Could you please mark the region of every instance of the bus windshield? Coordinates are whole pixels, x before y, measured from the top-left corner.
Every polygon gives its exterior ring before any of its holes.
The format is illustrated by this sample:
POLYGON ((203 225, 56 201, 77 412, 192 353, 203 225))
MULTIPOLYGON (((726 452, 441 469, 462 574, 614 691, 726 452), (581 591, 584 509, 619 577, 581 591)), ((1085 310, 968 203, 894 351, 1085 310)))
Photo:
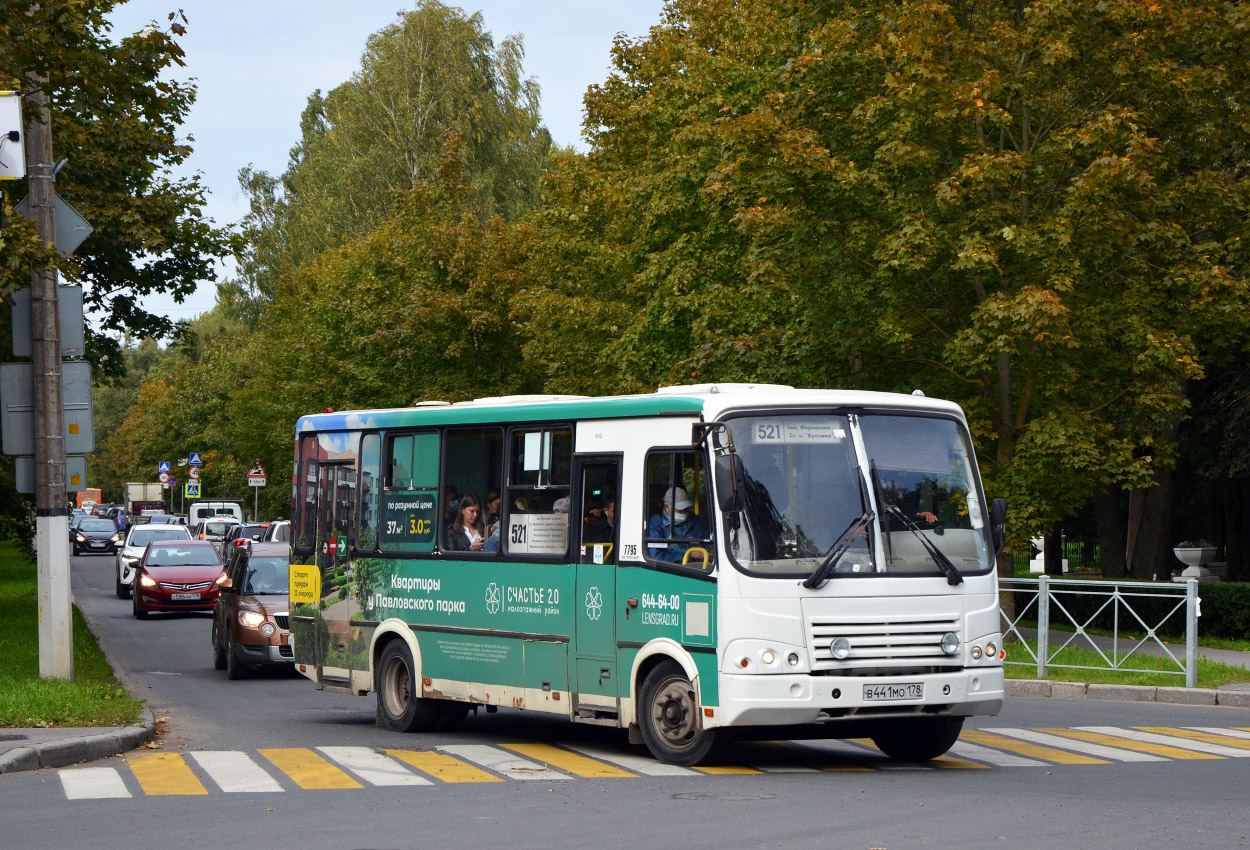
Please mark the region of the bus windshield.
POLYGON ((986 571, 990 562, 969 450, 958 422, 931 416, 865 414, 852 418, 843 414, 792 414, 734 418, 733 437, 744 466, 744 506, 737 529, 730 528, 728 548, 736 563, 748 572, 777 577, 805 576, 822 567, 832 576, 862 574, 941 574, 986 571), (843 550, 834 564, 824 563, 836 550, 843 550), (862 441, 862 455, 856 450, 856 436, 862 441), (876 518, 873 525, 863 521, 868 514, 876 518), (882 551, 876 551, 878 529, 882 551))

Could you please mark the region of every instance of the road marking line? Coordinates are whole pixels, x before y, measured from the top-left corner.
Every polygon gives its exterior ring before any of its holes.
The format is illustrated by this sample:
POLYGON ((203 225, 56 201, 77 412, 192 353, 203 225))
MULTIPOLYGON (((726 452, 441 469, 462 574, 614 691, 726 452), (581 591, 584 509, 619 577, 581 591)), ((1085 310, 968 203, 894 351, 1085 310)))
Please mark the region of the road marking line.
POLYGON ((1156 734, 1140 730, 1100 726, 1076 727, 1082 731, 1098 733, 1191 750, 1229 757, 1250 757, 1250 753, 1245 751, 1215 744, 1168 735, 1156 734))
POLYGON ((189 754, 201 769, 226 793, 283 792, 281 785, 252 759, 247 753, 236 751, 194 751, 189 754))
POLYGON ((1240 740, 1224 734, 1216 734, 1188 729, 1169 727, 1134 727, 1143 731, 1161 734, 1166 734, 1228 747, 1246 750, 1250 750, 1250 741, 1240 740))
POLYGON ((1045 766, 1046 762, 1026 758, 964 741, 961 733, 961 739, 954 744, 950 751, 959 756, 1002 767, 1034 767, 1045 766))
POLYGON ((179 753, 153 752, 132 752, 125 755, 128 765, 146 794, 152 796, 193 795, 207 795, 207 790, 191 770, 179 753))
POLYGON ((1042 745, 1071 750, 1091 756, 1111 761, 1134 762, 1161 762, 1167 760, 1156 755, 1117 748, 1062 737, 1035 730, 995 727, 993 731, 999 734, 1042 745))
POLYGON ((735 766, 694 766, 694 770, 711 775, 761 775, 764 771, 752 768, 735 766))
POLYGON ((358 777, 375 786, 403 786, 432 785, 430 781, 411 772, 397 762, 369 747, 341 746, 323 746, 316 749, 342 766, 348 769, 358 777))
POLYGON ((1107 764, 1107 761, 1052 748, 1019 741, 986 731, 974 730, 963 730, 960 738, 972 743, 1003 750, 1021 755, 1053 763, 1077 765, 1107 764))
POLYGON ((1184 727, 1192 730, 1206 732, 1214 734, 1242 739, 1250 739, 1250 730, 1241 730, 1234 728, 1230 729, 1219 727, 1184 727))
POLYGON ((652 758, 629 753, 613 751, 592 746, 564 743, 563 746, 592 758, 616 764, 635 773, 654 776, 668 775, 693 776, 702 776, 698 772, 679 766, 660 763, 652 758))
POLYGON ((485 745, 448 745, 438 747, 439 750, 496 772, 513 779, 524 780, 555 781, 568 781, 569 777, 542 764, 513 756, 494 747, 485 745))
POLYGON ((859 747, 881 758, 880 763, 874 763, 873 768, 880 771, 907 771, 930 770, 935 769, 926 762, 912 762, 896 760, 887 756, 879 749, 871 738, 849 738, 841 740, 845 743, 859 747))
POLYGON ((126 787, 118 771, 110 767, 87 767, 59 771, 59 776, 67 798, 71 800, 84 799, 129 798, 133 795, 126 787))
POLYGON ((1172 759, 1189 760, 1221 759, 1221 756, 1198 752, 1160 744, 1155 744, 1119 737, 1072 729, 1044 729, 1048 733, 1115 747, 1147 753, 1172 759))
POLYGON ((637 778, 636 774, 568 750, 542 743, 501 744, 505 748, 539 762, 547 764, 575 775, 587 778, 637 778))
POLYGON ((437 752, 394 749, 385 749, 384 752, 443 782, 452 783, 503 782, 501 778, 472 766, 458 759, 437 752))
POLYGON ((337 789, 356 789, 364 787, 348 775, 308 748, 262 748, 257 751, 269 760, 300 787, 306 790, 337 789))
POLYGON ((851 747, 839 746, 843 743, 840 739, 829 741, 789 741, 788 745, 800 751, 798 758, 803 762, 823 772, 875 772, 875 768, 868 766, 856 757, 862 753, 859 747, 851 747))
POLYGON ((966 759, 953 756, 948 753, 930 760, 930 763, 939 768, 946 769, 988 769, 989 765, 966 759))

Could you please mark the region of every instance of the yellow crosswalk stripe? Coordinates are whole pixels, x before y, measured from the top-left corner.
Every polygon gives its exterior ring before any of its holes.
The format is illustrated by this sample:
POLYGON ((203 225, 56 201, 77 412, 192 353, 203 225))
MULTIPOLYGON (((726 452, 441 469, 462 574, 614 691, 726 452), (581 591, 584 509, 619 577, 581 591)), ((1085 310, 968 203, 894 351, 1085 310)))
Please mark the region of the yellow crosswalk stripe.
POLYGON ((832 753, 826 750, 801 743, 786 743, 772 742, 758 745, 773 753, 807 767, 817 770, 831 772, 874 772, 874 768, 852 760, 849 754, 832 753))
POLYGON ((614 766, 551 745, 538 743, 519 743, 515 744, 500 744, 503 748, 516 752, 531 759, 582 777, 591 778, 637 778, 636 774, 614 766))
POLYGON ((1109 746, 1181 760, 1223 759, 1223 756, 1200 752, 1113 736, 1079 730, 1051 728, 1038 730, 1046 733, 1109 746))
POLYGON ((1061 764, 1079 765, 1110 764, 1104 760, 1013 739, 991 733, 974 730, 964 730, 960 736, 961 740, 1015 753, 1021 755, 1061 764))
POLYGON ((1143 731, 1200 741, 1241 749, 1250 750, 1250 740, 1187 729, 1171 727, 1132 727, 1143 731))
POLYGON ((930 763, 939 768, 948 769, 988 769, 989 765, 949 755, 943 755, 929 761, 930 763))
POLYGON ((710 775, 762 775, 763 771, 745 767, 729 766, 694 766, 693 769, 710 775))
POLYGON ((452 783, 502 782, 503 778, 491 774, 454 757, 435 752, 398 749, 385 749, 384 752, 406 763, 443 782, 452 783))
POLYGON ((126 760, 132 772, 146 795, 153 796, 178 795, 204 795, 208 793, 205 787, 194 774, 179 753, 153 752, 128 752, 126 760))
POLYGON ((300 787, 306 790, 345 789, 358 789, 364 787, 342 770, 308 748, 262 748, 257 751, 294 781, 300 787))

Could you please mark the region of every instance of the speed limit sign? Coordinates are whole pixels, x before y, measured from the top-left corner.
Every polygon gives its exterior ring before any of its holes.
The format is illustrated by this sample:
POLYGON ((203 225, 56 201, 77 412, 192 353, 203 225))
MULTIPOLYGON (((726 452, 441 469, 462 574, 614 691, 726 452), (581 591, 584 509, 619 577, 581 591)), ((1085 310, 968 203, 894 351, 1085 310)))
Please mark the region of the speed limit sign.
POLYGON ((159 481, 163 484, 167 483, 169 478, 169 472, 159 472, 159 481))
POLYGON ((200 476, 200 467, 194 466, 189 466, 188 469, 188 478, 193 481, 198 480, 200 476))

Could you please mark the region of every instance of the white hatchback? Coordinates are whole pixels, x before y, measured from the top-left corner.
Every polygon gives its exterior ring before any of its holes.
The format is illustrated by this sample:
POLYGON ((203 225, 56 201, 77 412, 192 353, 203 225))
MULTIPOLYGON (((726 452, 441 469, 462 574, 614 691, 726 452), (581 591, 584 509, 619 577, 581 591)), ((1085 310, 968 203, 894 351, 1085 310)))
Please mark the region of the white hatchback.
POLYGON ((141 559, 149 543, 157 541, 192 539, 191 531, 187 526, 174 524, 142 524, 133 526, 128 531, 122 548, 118 551, 116 565, 116 594, 119 599, 128 599, 131 595, 135 567, 141 559))

